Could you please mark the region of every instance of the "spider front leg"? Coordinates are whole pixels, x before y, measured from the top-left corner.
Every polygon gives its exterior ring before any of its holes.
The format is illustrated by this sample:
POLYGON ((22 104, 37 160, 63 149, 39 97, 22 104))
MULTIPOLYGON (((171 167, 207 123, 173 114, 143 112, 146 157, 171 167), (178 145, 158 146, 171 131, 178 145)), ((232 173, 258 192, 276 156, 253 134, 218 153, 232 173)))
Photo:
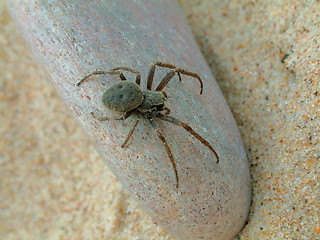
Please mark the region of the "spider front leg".
POLYGON ((121 80, 126 80, 125 76, 120 72, 118 71, 114 72, 116 71, 108 70, 110 71, 95 71, 86 76, 77 83, 76 86, 79 86, 90 77, 94 75, 98 75, 109 74, 113 75, 114 74, 118 74, 121 80))
POLYGON ((141 81, 141 73, 138 71, 127 67, 121 66, 116 68, 115 68, 109 71, 125 70, 123 71, 126 71, 131 72, 135 74, 136 74, 136 84, 140 85, 141 81))
POLYGON ((76 86, 80 86, 85 80, 94 75, 101 75, 106 74, 115 75, 119 75, 120 79, 122 80, 126 80, 125 76, 123 74, 120 70, 128 71, 136 74, 136 82, 139 86, 141 81, 141 76, 140 72, 139 72, 135 70, 130 68, 124 67, 121 66, 107 71, 95 71, 90 74, 86 76, 78 82, 76 86))
POLYGON ((212 151, 215 156, 217 160, 216 164, 217 163, 219 162, 219 156, 215 150, 213 148, 208 141, 207 141, 190 127, 189 125, 185 123, 180 120, 173 117, 164 115, 160 113, 156 113, 155 116, 160 119, 174 124, 182 127, 191 134, 195 137, 207 147, 212 151))
MULTIPOLYGON (((169 68, 174 69, 173 71, 177 72, 180 82, 181 80, 181 74, 191 76, 198 79, 200 83, 200 89, 201 87, 200 94, 202 94, 203 90, 203 84, 202 80, 198 74, 193 72, 188 71, 184 69, 178 68, 175 66, 171 64, 161 62, 157 62, 153 64, 152 64, 149 72, 148 79, 147 89, 150 90, 152 85, 155 69, 156 65, 157 66, 165 68, 169 68)), ((164 88, 169 81, 173 76, 171 76, 171 77, 164 85, 163 83, 162 89, 164 88)), ((157 90, 159 87, 158 85, 157 90)))
MULTIPOLYGON (((153 63, 150 68, 148 75, 147 88, 147 90, 151 90, 153 82, 154 77, 155 69, 156 66, 169 65, 173 67, 170 67, 176 69, 176 67, 172 65, 159 62, 155 62, 157 63, 153 63)), ((179 72, 177 72, 180 82, 181 80, 181 76, 179 72)))
POLYGON ((157 124, 152 116, 145 116, 154 130, 156 131, 158 137, 164 145, 167 153, 169 157, 169 158, 174 170, 176 181, 176 187, 178 190, 179 184, 179 179, 177 170, 174 158, 170 148, 165 138, 160 129, 159 125, 157 124))
POLYGON ((161 81, 158 86, 157 85, 156 91, 160 91, 163 90, 163 89, 168 83, 176 73, 180 74, 179 73, 177 70, 173 70, 171 71, 165 75, 165 76, 161 81))

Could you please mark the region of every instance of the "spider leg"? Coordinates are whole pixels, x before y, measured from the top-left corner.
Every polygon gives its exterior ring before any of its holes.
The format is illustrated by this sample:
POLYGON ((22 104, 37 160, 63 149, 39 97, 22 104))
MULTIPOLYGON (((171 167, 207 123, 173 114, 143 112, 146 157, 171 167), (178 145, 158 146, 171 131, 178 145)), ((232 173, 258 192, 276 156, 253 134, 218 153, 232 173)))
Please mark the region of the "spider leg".
MULTIPOLYGON (((163 65, 163 63, 159 62, 155 62, 157 63, 153 63, 150 68, 148 75, 147 88, 147 90, 151 90, 153 82, 154 77, 155 69, 156 66, 165 67, 161 65, 163 65)), ((178 73, 179 79, 181 82, 181 76, 179 72, 178 73)), ((173 68, 175 69, 176 67, 172 65, 168 64, 173 68)))
POLYGON ((171 123, 182 127, 191 134, 195 137, 200 141, 213 152, 217 160, 216 164, 217 163, 219 162, 219 157, 217 153, 213 148, 208 141, 207 141, 196 132, 188 125, 180 120, 173 117, 164 115, 160 113, 156 113, 156 115, 155 116, 160 119, 171 123))
POLYGON ((173 155, 169 146, 162 132, 161 131, 159 126, 155 121, 153 117, 147 117, 148 120, 152 127, 156 132, 158 136, 159 139, 161 140, 165 147, 167 153, 170 159, 170 161, 173 167, 175 175, 176 181, 176 188, 180 187, 179 186, 179 182, 178 173, 176 167, 175 161, 174 160, 173 155))
POLYGON ((118 67, 107 71, 95 71, 86 76, 77 83, 76 86, 80 86, 85 80, 94 75, 99 75, 108 74, 115 75, 119 75, 120 79, 122 80, 126 80, 126 79, 122 72, 118 70, 123 70, 131 72, 136 74, 136 82, 139 86, 141 81, 141 76, 140 72, 136 71, 136 70, 125 67, 118 67))
POLYGON ((132 128, 128 134, 126 138, 122 144, 121 147, 122 148, 126 145, 132 135, 135 130, 137 126, 140 121, 141 120, 137 120, 132 128))
POLYGON ((168 115, 169 115, 171 111, 169 108, 165 107, 164 108, 163 110, 166 112, 163 114, 168 115))
POLYGON ((119 75, 120 79, 124 81, 127 80, 123 74, 122 71, 119 75))
POLYGON ((173 70, 171 71, 165 75, 165 76, 161 81, 156 89, 156 91, 161 91, 168 83, 177 72, 178 74, 178 71, 177 70, 173 70))
POLYGON ((120 79, 122 80, 126 80, 126 79, 122 73, 118 71, 117 72, 109 70, 110 71, 95 71, 86 76, 77 83, 76 86, 79 86, 90 77, 94 75, 112 74, 119 74, 120 79))
POLYGON ((180 68, 177 69, 179 73, 186 75, 191 76, 198 79, 200 83, 200 96, 203 92, 203 84, 202 80, 198 74, 196 73, 190 72, 180 68))
POLYGON ((122 66, 109 70, 112 71, 122 70, 126 71, 131 72, 135 74, 136 74, 136 84, 140 85, 141 81, 141 73, 138 71, 127 67, 122 66))
POLYGON ((116 120, 124 120, 128 118, 132 113, 132 112, 125 113, 124 115, 115 117, 99 116, 98 116, 93 112, 91 112, 91 114, 92 116, 100 121, 116 120))
MULTIPOLYGON (((156 67, 157 66, 165 68, 170 68, 176 70, 178 73, 179 79, 181 82, 181 75, 179 74, 183 74, 186 75, 191 76, 198 79, 200 83, 200 89, 201 87, 200 94, 202 94, 203 90, 203 84, 202 80, 198 74, 193 72, 188 71, 184 69, 178 68, 175 66, 171 64, 161 62, 157 62, 151 65, 153 66, 150 69, 149 75, 150 75, 151 69, 156 67)), ((154 75, 155 68, 153 71, 153 73, 154 75)), ((149 81, 149 76, 148 78, 148 83, 149 81)), ((153 74, 152 76, 153 78, 153 74)), ((164 85, 163 87, 165 87, 164 85)), ((149 88, 148 90, 150 90, 149 88)))

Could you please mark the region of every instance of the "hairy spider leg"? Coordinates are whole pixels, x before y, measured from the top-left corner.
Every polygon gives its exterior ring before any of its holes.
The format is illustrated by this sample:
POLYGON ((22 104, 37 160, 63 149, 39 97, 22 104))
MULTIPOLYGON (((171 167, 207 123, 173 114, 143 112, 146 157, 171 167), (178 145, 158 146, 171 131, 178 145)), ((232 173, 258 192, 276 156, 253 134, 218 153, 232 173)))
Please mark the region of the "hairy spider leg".
POLYGON ((178 74, 178 71, 177 70, 173 70, 171 71, 165 75, 165 76, 161 81, 158 86, 157 85, 156 91, 161 91, 168 83, 177 72, 178 74))
POLYGON ((198 79, 200 83, 200 89, 201 87, 200 94, 202 94, 203 90, 203 84, 202 80, 198 74, 193 72, 188 71, 184 69, 178 68, 175 66, 171 64, 161 62, 157 62, 152 64, 149 71, 147 89, 150 90, 151 90, 153 79, 156 65, 157 66, 165 68, 170 68, 176 70, 178 74, 180 82, 181 80, 181 76, 180 74, 191 76, 198 79))
POLYGON ((128 134, 123 143, 121 146, 122 149, 127 143, 135 130, 137 126, 140 121, 141 120, 136 120, 135 124, 134 125, 128 134))
POLYGON ((165 147, 167 153, 169 157, 169 158, 174 170, 176 181, 176 188, 180 187, 179 186, 179 179, 177 170, 174 158, 170 148, 164 136, 161 131, 159 126, 156 122, 154 118, 155 117, 150 116, 146 116, 147 120, 148 120, 152 127, 156 132, 159 139, 161 140, 165 147))
POLYGON ((107 71, 95 71, 86 76, 81 80, 78 82, 76 86, 80 86, 85 80, 94 75, 99 75, 108 74, 115 75, 115 74, 119 75, 120 79, 122 80, 126 80, 125 76, 123 74, 120 70, 128 71, 136 74, 136 84, 140 85, 141 80, 141 76, 140 72, 139 72, 135 70, 130 68, 124 67, 121 66, 107 71))
POLYGON ((115 74, 119 74, 120 79, 122 80, 126 80, 126 79, 122 73, 118 71, 114 71, 108 70, 110 71, 95 71, 86 76, 78 82, 76 86, 79 86, 90 77, 94 75, 113 74, 111 75, 115 74))
POLYGON ((141 73, 138 71, 127 67, 121 66, 113 69, 111 69, 111 71, 122 70, 134 73, 136 74, 136 84, 140 85, 141 81, 141 73))
POLYGON ((196 132, 188 125, 180 120, 170 116, 167 116, 157 112, 158 113, 154 113, 155 116, 160 119, 174 124, 182 127, 191 134, 195 137, 200 141, 213 152, 217 160, 216 164, 217 163, 219 162, 219 157, 217 153, 213 148, 208 141, 207 141, 196 132))
MULTIPOLYGON (((156 66, 160 66, 159 63, 161 62, 155 62, 157 63, 153 63, 150 68, 148 75, 147 86, 147 90, 151 90, 153 82, 154 77, 155 69, 156 66)), ((179 72, 177 73, 180 81, 181 81, 181 76, 179 72)), ((171 66, 173 66, 172 64, 171 66)))

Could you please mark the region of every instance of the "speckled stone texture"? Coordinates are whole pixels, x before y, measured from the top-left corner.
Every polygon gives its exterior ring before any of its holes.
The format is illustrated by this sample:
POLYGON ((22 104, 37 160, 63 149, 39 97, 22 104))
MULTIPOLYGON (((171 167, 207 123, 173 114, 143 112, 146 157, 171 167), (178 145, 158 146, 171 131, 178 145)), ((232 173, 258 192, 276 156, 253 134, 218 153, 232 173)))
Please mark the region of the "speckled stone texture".
MULTIPOLYGON (((137 202, 155 221, 181 240, 231 240, 243 227, 246 222, 251 203, 251 178, 247 159, 240 133, 232 114, 194 38, 181 9, 175 1, 167 0, 158 1, 154 0, 94 0, 89 2, 85 0, 38 0, 32 1, 10 0, 11 12, 25 39, 30 45, 41 66, 45 67, 52 83, 60 96, 65 102, 99 153, 102 159, 126 188, 137 202), (141 72, 142 76, 141 88, 145 88, 148 69, 152 62, 158 61, 169 63, 200 74, 204 84, 204 95, 197 79, 188 77, 181 69, 182 82, 176 77, 166 86, 165 90, 169 97, 166 104, 171 110, 173 116, 184 121, 207 140, 210 144, 201 138, 195 139, 181 127, 155 119, 149 120, 138 114, 133 115, 125 121, 100 121, 93 117, 90 112, 103 116, 114 116, 103 105, 101 99, 106 87, 120 81, 119 77, 107 75, 92 78, 79 86, 79 80, 94 70, 105 70, 121 66, 131 67, 141 72), (126 147, 120 147, 135 119, 140 118, 140 123, 126 147), (151 123, 157 123, 163 135, 153 129, 151 123), (167 145, 160 143, 164 136, 167 138, 167 145), (106 86, 102 86, 100 79, 106 86)), ((155 74, 154 85, 158 84, 168 69, 158 68, 155 74)), ((194 135, 189 126, 181 123, 184 128, 194 135)), ((132 74, 123 73, 130 81, 132 74)))
MULTIPOLYGON (((262 1, 258 2, 238 1, 201 1, 179 0, 187 14, 190 24, 205 56, 223 91, 239 126, 251 164, 254 198, 249 222, 237 239, 249 240, 264 239, 320 239, 319 208, 319 89, 319 15, 320 9, 318 1, 262 1)), ((45 78, 10 18, 3 0, 0 0, 0 68, 2 72, 0 76, 0 182, 0 239, 149 239, 160 240, 173 238, 156 225, 135 203, 121 187, 113 175, 103 163, 54 90, 45 78)))

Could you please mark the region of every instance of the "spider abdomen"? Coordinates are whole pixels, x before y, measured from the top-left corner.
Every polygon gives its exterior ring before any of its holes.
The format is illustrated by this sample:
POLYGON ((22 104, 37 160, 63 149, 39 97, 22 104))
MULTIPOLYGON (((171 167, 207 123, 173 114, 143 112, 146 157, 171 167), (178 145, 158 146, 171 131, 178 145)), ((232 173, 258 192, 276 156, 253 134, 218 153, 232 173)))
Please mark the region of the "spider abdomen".
POLYGON ((126 81, 121 81, 121 82, 114 84, 109 88, 106 90, 102 97, 103 104, 109 109, 112 110, 123 113, 126 113, 138 107, 143 101, 143 93, 141 90, 140 86, 135 83, 126 81))

